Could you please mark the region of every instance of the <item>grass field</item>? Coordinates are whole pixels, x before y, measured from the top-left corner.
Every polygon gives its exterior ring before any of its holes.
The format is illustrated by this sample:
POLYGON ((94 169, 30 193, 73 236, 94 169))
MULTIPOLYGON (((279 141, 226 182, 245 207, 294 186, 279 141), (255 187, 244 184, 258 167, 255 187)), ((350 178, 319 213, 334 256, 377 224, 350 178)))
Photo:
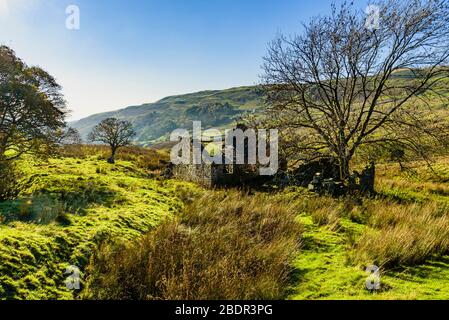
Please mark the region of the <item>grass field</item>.
POLYGON ((22 191, 17 200, 0 203, 0 297, 10 299, 128 298, 184 298, 341 299, 449 299, 449 158, 442 157, 434 164, 434 173, 422 163, 411 164, 409 170, 401 172, 395 163, 378 165, 377 196, 371 199, 338 199, 317 196, 302 188, 290 188, 276 192, 242 192, 235 190, 204 190, 192 184, 173 180, 163 180, 133 158, 119 160, 115 165, 106 164, 102 155, 89 154, 81 156, 51 159, 46 162, 22 161, 21 166, 25 175, 21 183, 22 191), (137 292, 133 286, 123 288, 122 271, 147 263, 150 256, 161 262, 132 273, 149 280, 161 277, 168 280, 162 285, 158 282, 137 292), (82 294, 68 290, 64 282, 67 276, 64 272, 69 264, 81 268, 84 288, 82 294), (372 264, 380 267, 381 289, 372 293, 364 287, 368 276, 364 269, 372 264))
POLYGON ((377 189, 379 193, 376 199, 366 199, 358 203, 352 200, 316 199, 306 201, 304 212, 299 214, 299 220, 304 226, 304 245, 294 262, 296 281, 291 285, 290 299, 449 299, 449 248, 446 242, 448 234, 449 197, 446 191, 449 174, 448 158, 440 158, 435 165, 433 174, 423 163, 414 163, 410 171, 400 172, 398 165, 388 164, 379 166, 377 189), (367 272, 366 267, 374 264, 380 267, 381 290, 372 292, 366 289, 367 272))
POLYGON ((148 173, 129 162, 120 161, 114 166, 109 166, 102 160, 93 157, 85 159, 75 159, 71 158, 53 159, 43 164, 24 162, 21 167, 26 171, 26 177, 23 182, 24 187, 19 200, 1 203, 0 207, 3 223, 0 227, 0 297, 5 298, 32 299, 50 299, 73 298, 72 292, 67 291, 63 282, 66 277, 64 273, 67 266, 74 265, 82 269, 87 265, 90 255, 99 243, 110 238, 133 239, 150 230, 166 217, 172 215, 182 207, 182 203, 177 196, 179 189, 189 185, 179 182, 148 179, 148 173))

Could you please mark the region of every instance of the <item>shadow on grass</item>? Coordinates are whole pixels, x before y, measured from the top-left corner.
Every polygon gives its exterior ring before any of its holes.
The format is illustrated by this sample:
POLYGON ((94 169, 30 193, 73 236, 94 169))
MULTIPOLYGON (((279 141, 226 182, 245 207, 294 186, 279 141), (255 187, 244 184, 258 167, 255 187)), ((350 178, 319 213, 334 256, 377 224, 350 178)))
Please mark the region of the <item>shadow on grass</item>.
POLYGON ((54 222, 64 225, 70 225, 70 219, 69 214, 81 215, 85 215, 88 208, 93 205, 102 205, 108 207, 112 206, 117 200, 117 194, 106 187, 97 185, 91 182, 86 183, 81 181, 77 181, 61 189, 57 188, 52 190, 44 189, 35 192, 31 195, 12 200, 5 201, 0 203, 0 215, 4 223, 9 223, 15 221, 20 221, 41 224, 48 224, 54 222))
MULTIPOLYGON (((441 257, 436 257, 425 262, 425 263, 414 266, 407 266, 399 267, 391 271, 395 271, 395 277, 408 282, 413 282, 418 283, 423 282, 419 279, 426 279, 430 278, 435 277, 436 272, 435 271, 436 269, 447 270, 449 269, 449 256, 445 256, 441 257)), ((447 273, 442 273, 440 279, 447 282, 447 273)))

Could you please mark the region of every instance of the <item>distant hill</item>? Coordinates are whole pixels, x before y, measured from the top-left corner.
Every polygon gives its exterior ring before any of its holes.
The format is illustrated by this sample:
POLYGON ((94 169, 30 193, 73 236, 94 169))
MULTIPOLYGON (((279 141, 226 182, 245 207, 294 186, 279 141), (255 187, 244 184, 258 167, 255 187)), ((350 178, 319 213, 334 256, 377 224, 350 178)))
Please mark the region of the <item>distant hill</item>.
MULTIPOLYGON (((107 118, 111 117, 131 121, 137 132, 135 142, 142 146, 152 145, 167 141, 171 132, 176 128, 192 129, 192 121, 202 121, 203 129, 214 128, 229 128, 242 116, 246 113, 260 113, 263 109, 263 101, 262 96, 254 86, 247 86, 221 90, 205 91, 168 97, 157 102, 134 106, 115 111, 93 115, 69 124, 79 130, 84 139, 96 124, 107 118)), ((433 93, 437 91, 449 98, 449 77, 444 77, 442 81, 433 92, 427 93, 431 96, 432 113, 447 118, 448 103, 433 93)), ((406 83, 416 78, 411 70, 398 70, 392 76, 392 80, 406 83)))
POLYGON ((237 121, 245 113, 259 112, 263 107, 261 95, 255 87, 240 87, 224 90, 204 91, 196 93, 167 97, 157 102, 128 107, 120 110, 98 114, 70 123, 71 127, 77 128, 85 139, 93 127, 106 118, 113 117, 123 120, 127 120, 132 122, 137 133, 136 143, 145 146, 168 140, 170 133, 175 129, 179 128, 192 129, 192 121, 202 121, 203 129, 212 128, 224 128, 229 127, 237 121))

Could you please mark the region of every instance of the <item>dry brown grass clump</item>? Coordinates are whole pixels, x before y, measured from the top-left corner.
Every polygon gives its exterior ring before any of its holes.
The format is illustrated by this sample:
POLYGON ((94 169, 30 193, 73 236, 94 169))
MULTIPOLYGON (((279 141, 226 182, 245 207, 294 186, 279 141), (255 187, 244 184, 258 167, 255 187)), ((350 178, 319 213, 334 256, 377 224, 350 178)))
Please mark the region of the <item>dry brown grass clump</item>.
POLYGON ((369 225, 374 228, 366 231, 357 242, 355 249, 355 256, 358 261, 373 263, 379 266, 388 267, 394 267, 418 264, 434 256, 442 255, 449 252, 449 209, 446 205, 435 202, 430 202, 423 204, 399 204, 376 201, 369 206, 370 218, 369 225))
POLYGON ((436 201, 429 199, 420 203, 414 203, 408 202, 402 203, 382 197, 375 199, 364 198, 359 199, 351 198, 334 199, 329 197, 321 197, 306 195, 301 195, 299 202, 299 211, 311 216, 314 223, 320 226, 327 226, 330 230, 343 232, 341 221, 346 218, 360 226, 356 231, 355 237, 348 238, 348 244, 353 249, 348 252, 352 261, 358 264, 369 265, 373 264, 385 268, 395 268, 403 266, 420 264, 431 258, 438 257, 449 253, 449 204, 441 201, 436 201))
POLYGON ((278 299, 284 297, 289 280, 291 260, 299 248, 301 231, 295 219, 297 212, 291 204, 274 200, 263 194, 250 195, 236 191, 206 192, 187 206, 179 218, 166 222, 136 243, 113 246, 103 246, 93 258, 89 270, 91 275, 86 292, 86 297, 100 299, 278 299))
POLYGON ((316 210, 311 212, 312 221, 318 225, 319 226, 328 226, 330 230, 334 231, 338 231, 340 227, 340 208, 336 207, 332 207, 328 208, 320 208, 316 210))

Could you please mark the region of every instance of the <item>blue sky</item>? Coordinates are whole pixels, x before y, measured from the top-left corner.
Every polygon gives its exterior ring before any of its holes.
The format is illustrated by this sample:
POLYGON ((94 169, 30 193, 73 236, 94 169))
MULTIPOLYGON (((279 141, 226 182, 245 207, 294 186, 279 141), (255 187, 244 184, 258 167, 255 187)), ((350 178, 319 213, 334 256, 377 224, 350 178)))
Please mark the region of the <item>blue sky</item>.
POLYGON ((210 89, 220 89, 257 83, 261 72, 260 66, 268 43, 279 32, 290 34, 301 31, 301 21, 307 21, 309 17, 329 12, 331 1, 321 0, 71 0, 0 0, 0 43, 11 46, 29 65, 39 65, 54 75, 63 87, 69 107, 72 111, 71 119, 77 119, 91 114, 149 102, 153 102, 166 96, 210 89), (80 8, 80 30, 68 30, 65 26, 67 6, 73 4, 80 8))

